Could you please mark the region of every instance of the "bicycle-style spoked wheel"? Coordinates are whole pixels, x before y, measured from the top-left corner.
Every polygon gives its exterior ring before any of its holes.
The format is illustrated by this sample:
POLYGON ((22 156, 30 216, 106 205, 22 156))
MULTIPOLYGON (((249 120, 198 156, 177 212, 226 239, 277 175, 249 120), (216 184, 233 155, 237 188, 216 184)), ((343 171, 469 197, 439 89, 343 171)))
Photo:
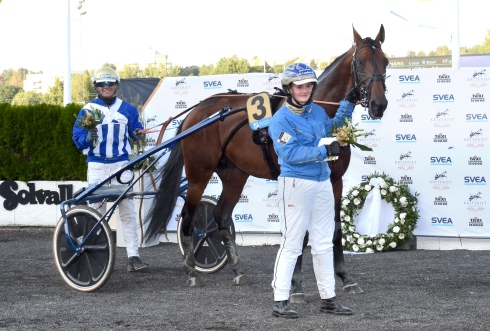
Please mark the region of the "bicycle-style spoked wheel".
MULTIPOLYGON (((203 273, 213 273, 222 269, 227 263, 227 257, 226 248, 222 241, 217 224, 214 220, 213 213, 218 200, 208 196, 203 196, 200 202, 199 209, 194 218, 194 230, 192 235, 196 266, 196 270, 203 273)), ((182 255, 184 253, 182 242, 182 217, 179 218, 177 231, 179 247, 182 255)), ((228 230, 235 239, 235 230, 233 221, 230 219, 228 223, 228 230)))
MULTIPOLYGON (((63 279, 69 286, 78 291, 87 292, 95 291, 103 286, 109 278, 113 268, 115 259, 115 246, 109 225, 104 221, 99 224, 90 235, 85 243, 81 252, 79 255, 71 248, 67 240, 65 230, 65 222, 62 217, 57 225, 54 233, 53 248, 55 263, 59 272, 63 279)), ((86 237, 102 216, 95 210, 86 206, 77 206, 67 210, 67 222, 69 222, 69 234, 71 239, 75 245, 79 245, 86 237)))

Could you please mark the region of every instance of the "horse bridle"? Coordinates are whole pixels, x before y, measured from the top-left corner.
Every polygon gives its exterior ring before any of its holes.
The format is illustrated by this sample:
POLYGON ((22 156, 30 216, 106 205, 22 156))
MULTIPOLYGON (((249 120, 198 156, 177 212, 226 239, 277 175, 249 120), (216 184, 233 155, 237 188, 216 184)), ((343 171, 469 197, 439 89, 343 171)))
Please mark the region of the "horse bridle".
POLYGON ((377 48, 381 51, 381 47, 373 44, 368 45, 364 45, 358 49, 356 43, 351 64, 351 71, 353 76, 354 82, 355 87, 359 88, 362 100, 361 105, 366 108, 368 107, 370 89, 372 84, 377 81, 381 81, 385 92, 387 91, 385 83, 386 78, 386 74, 379 75, 375 75, 376 69, 380 69, 377 62, 375 53, 377 48), (356 57, 357 52, 366 47, 369 47, 372 55, 374 64, 373 68, 373 72, 370 74, 362 72, 358 72, 357 68, 356 57), (370 79, 369 83, 365 85, 365 81, 370 79))

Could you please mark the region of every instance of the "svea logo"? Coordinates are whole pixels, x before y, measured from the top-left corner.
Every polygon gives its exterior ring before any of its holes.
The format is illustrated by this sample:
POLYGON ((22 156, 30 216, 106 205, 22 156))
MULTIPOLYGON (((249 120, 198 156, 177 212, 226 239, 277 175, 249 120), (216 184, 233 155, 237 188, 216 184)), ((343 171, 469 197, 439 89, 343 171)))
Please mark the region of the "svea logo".
POLYGON ((253 219, 252 214, 235 214, 234 217, 235 222, 253 222, 253 219))
POLYGON ((174 126, 176 127, 180 126, 180 124, 185 120, 183 119, 173 119, 171 123, 173 127, 174 126))
POLYGON ((416 143, 416 138, 415 134, 396 134, 396 142, 399 143, 416 143))
POLYGON ((453 222, 451 218, 447 217, 432 217, 431 222, 433 227, 434 226, 453 226, 453 222))
POLYGON ((430 157, 431 165, 452 165, 452 162, 451 157, 430 157))
POLYGON ((487 115, 485 114, 466 114, 466 122, 487 122, 488 120, 487 115))
POLYGON ((486 182, 485 177, 475 176, 466 176, 465 175, 464 180, 465 185, 486 185, 486 182))
POLYGON ((222 84, 221 81, 204 81, 204 89, 215 89, 222 88, 222 84))
POLYGON ((366 114, 362 114, 364 115, 361 115, 361 122, 368 122, 381 123, 380 119, 370 117, 370 116, 366 114))
POLYGON ((399 83, 402 84, 418 84, 420 83, 420 79, 418 75, 400 75, 399 78, 399 83))
POLYGON ((454 102, 454 96, 451 94, 434 94, 433 97, 433 102, 443 103, 444 102, 454 102))

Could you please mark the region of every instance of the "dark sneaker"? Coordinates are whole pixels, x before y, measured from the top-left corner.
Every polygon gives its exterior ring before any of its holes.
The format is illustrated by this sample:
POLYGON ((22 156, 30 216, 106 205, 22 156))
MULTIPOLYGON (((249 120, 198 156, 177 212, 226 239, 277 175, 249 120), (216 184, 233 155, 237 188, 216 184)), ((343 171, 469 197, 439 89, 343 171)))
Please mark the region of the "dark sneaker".
POLYGON ((141 258, 137 256, 133 256, 128 258, 127 271, 129 272, 142 271, 149 268, 149 265, 146 263, 142 262, 141 258))
POLYGON ((298 316, 297 312, 291 309, 287 300, 283 300, 285 301, 275 301, 275 303, 273 307, 272 315, 276 317, 291 318, 298 318, 298 316))
POLYGON ((332 297, 334 298, 326 299, 322 299, 321 302, 321 306, 320 308, 322 312, 330 313, 338 315, 351 315, 353 314, 352 310, 348 308, 341 305, 338 301, 336 297, 332 297))

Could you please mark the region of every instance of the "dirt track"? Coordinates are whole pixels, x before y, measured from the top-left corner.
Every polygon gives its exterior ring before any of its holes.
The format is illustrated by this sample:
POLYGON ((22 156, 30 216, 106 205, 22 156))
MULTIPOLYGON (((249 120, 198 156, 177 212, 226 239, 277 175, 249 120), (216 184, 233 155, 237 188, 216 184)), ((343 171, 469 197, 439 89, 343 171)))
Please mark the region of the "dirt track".
POLYGON ((244 330, 481 330, 490 330, 490 255, 488 251, 400 251, 359 255, 346 255, 347 266, 364 290, 363 294, 347 294, 338 289, 337 294, 342 304, 354 309, 354 316, 335 316, 322 314, 319 310, 319 298, 314 279, 309 251, 305 255, 304 284, 307 304, 293 306, 301 316, 296 321, 271 317, 272 295, 270 283, 277 246, 239 247, 243 265, 253 283, 242 288, 232 284, 233 273, 228 267, 216 273, 203 276, 206 286, 198 289, 188 289, 180 266, 181 258, 177 244, 166 244, 142 249, 142 257, 151 264, 151 272, 142 274, 127 273, 125 269, 125 248, 117 248, 116 263, 111 277, 104 287, 93 293, 76 292, 67 286, 58 274, 52 256, 52 229, 24 229, 0 228, 0 247, 2 267, 0 273, 0 329, 11 330, 217 330, 225 331, 244 330))

